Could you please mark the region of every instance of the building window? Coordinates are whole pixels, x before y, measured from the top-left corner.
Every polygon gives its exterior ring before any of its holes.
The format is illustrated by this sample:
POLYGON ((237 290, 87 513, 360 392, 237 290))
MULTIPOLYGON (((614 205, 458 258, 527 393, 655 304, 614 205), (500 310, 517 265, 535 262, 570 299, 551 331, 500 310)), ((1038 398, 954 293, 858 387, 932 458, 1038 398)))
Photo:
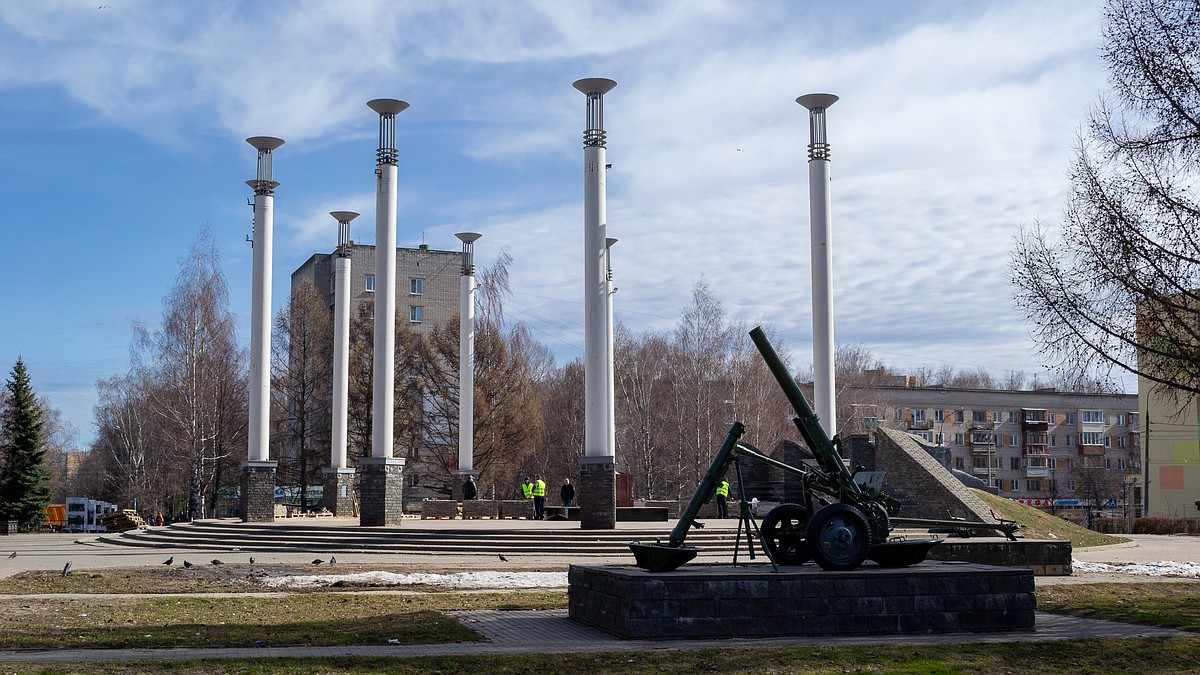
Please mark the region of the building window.
POLYGON ((1109 458, 1105 458, 1104 461, 1104 468, 1106 469, 1110 469, 1112 468, 1111 463, 1111 459, 1109 458))
POLYGON ((418 278, 412 278, 410 281, 410 294, 417 296, 423 295, 424 279, 418 278))
POLYGON ((977 410, 973 411, 972 418, 973 422, 987 422, 987 411, 977 410))
POLYGON ((1122 436, 1117 438, 1117 449, 1126 449, 1126 440, 1124 436, 1122 436))
POLYGON ((954 436, 954 444, 961 446, 965 444, 965 435, 962 433, 956 433, 954 436))
POLYGON ((1049 441, 1048 445, 1051 447, 1056 447, 1057 443, 1057 439, 1056 435, 1050 435, 1049 437, 1049 441))
POLYGON ((1076 413, 1072 412, 1068 412, 1066 415, 1066 425, 1074 425, 1076 422, 1076 413))
POLYGON ((1010 470, 1020 470, 1020 457, 1010 457, 1010 470))
POLYGON ((1067 462, 1068 464, 1068 469, 1071 470, 1075 470, 1077 466, 1077 464, 1074 459, 1068 458, 1067 462))
POLYGON ((938 432, 935 436, 934 442, 939 446, 944 445, 945 437, 944 433, 938 432))
POLYGON ((904 408, 897 408, 895 411, 895 421, 903 421, 904 417, 904 408))
POLYGON ((1105 417, 1103 411, 1093 410, 1085 410, 1080 412, 1082 423, 1098 423, 1103 424, 1105 421, 1105 417))
POLYGON ((1122 458, 1118 458, 1118 469, 1122 470, 1126 469, 1126 461, 1122 458))
POLYGON ((1053 457, 1048 457, 1048 467, 1051 469, 1057 469, 1057 458, 1053 457))
POLYGON ((368 292, 375 292, 375 275, 365 275, 365 290, 368 292))
POLYGON ((1103 434, 1100 432, 1081 432, 1079 440, 1080 445, 1084 445, 1099 446, 1104 444, 1103 434))
POLYGON ((1019 479, 1012 479, 1012 492, 1019 492, 1021 489, 1021 484, 1019 479))
POLYGON ((1134 427, 1138 426, 1138 413, 1129 413, 1128 418, 1129 425, 1134 427))
POLYGON ((923 431, 919 434, 923 439, 930 443, 934 443, 934 437, 933 432, 929 431, 923 431))
POLYGON ((1001 410, 997 410, 993 412, 993 419, 995 423, 999 424, 1003 422, 1003 414, 1001 410))
POLYGON ((1067 447, 1074 447, 1074 442, 1075 440, 1074 435, 1068 435, 1066 438, 1066 443, 1067 447))
POLYGON ((1111 446, 1111 438, 1107 436, 1105 436, 1103 440, 1103 444, 1105 448, 1110 448, 1111 446))
POLYGON ((423 322, 423 307, 414 305, 415 306, 410 306, 410 322, 416 324, 423 322))
POLYGON ((1067 491, 1072 493, 1077 491, 1077 484, 1075 480, 1067 480, 1067 491))
POLYGON ((964 411, 961 409, 955 411, 954 419, 956 423, 962 423, 964 420, 964 411))
POLYGON ((944 410, 939 409, 935 411, 934 416, 934 420, 939 423, 944 422, 945 412, 944 410))
POLYGON ((1018 434, 1009 434, 1009 444, 1014 447, 1018 447, 1020 442, 1018 434))
POLYGON ((926 421, 926 415, 927 411, 924 409, 912 409, 912 418, 913 422, 922 422, 926 421))
POLYGON ((955 468, 959 470, 963 470, 965 465, 963 457, 955 457, 954 462, 955 468))

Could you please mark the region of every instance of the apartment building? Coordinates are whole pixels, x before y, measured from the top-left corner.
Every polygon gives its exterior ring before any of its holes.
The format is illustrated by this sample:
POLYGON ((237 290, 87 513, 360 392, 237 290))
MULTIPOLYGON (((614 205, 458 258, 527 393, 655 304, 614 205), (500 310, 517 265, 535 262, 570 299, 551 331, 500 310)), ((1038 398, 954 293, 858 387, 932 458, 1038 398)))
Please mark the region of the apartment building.
POLYGON ((854 406, 848 430, 864 430, 880 426, 904 430, 948 451, 951 467, 973 474, 996 488, 1002 496, 1062 514, 1091 512, 1103 516, 1141 516, 1144 490, 1140 419, 1137 394, 1085 394, 1048 390, 1020 391, 919 387, 911 379, 900 386, 878 386, 855 388, 845 393, 854 406))

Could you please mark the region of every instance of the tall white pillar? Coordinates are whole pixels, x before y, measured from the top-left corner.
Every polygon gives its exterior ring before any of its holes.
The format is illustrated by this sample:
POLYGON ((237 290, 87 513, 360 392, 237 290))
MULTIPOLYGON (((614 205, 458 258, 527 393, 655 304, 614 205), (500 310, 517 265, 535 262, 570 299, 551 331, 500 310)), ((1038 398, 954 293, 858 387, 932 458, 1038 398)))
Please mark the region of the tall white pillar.
POLYGON ((334 306, 333 385, 331 467, 335 469, 347 469, 348 419, 348 384, 349 358, 351 253, 350 224, 359 214, 351 211, 336 211, 329 214, 338 221, 338 244, 335 256, 334 287, 334 306))
POLYGON ((393 458, 394 423, 396 272, 397 158, 395 116, 409 107, 407 103, 394 99, 375 99, 367 103, 380 117, 379 144, 377 154, 375 276, 372 457, 377 458, 393 458))
POLYGON ((474 471, 473 464, 473 408, 475 345, 475 282, 473 258, 473 244, 483 235, 473 232, 462 232, 455 235, 463 243, 463 255, 460 282, 460 339, 459 362, 459 452, 458 465, 460 476, 474 471))
POLYGON ((836 416, 834 366, 834 324, 832 262, 832 235, 830 213, 829 145, 826 136, 825 110, 839 99, 833 94, 814 93, 798 97, 795 101, 810 111, 809 178, 813 332, 814 410, 830 438, 836 434, 836 416))
POLYGON ((612 337, 610 325, 606 245, 606 133, 604 129, 603 96, 617 85, 614 80, 602 78, 586 78, 574 82, 573 86, 587 97, 584 137, 584 276, 585 348, 585 423, 584 456, 581 460, 578 499, 580 507, 580 525, 582 529, 615 529, 616 514, 614 430, 611 408, 612 398, 612 337))
POLYGON ((613 308, 615 289, 613 285, 611 248, 619 239, 611 237, 605 237, 605 253, 606 313, 607 337, 606 342, 609 352, 606 358, 608 367, 606 382, 608 392, 606 404, 606 416, 608 420, 609 428, 607 435, 607 440, 609 444, 606 454, 615 458, 615 353, 613 308))
POLYGON ((607 412, 609 362, 611 358, 608 328, 608 285, 606 279, 605 245, 606 233, 606 192, 605 188, 606 146, 606 133, 603 127, 603 95, 617 85, 613 80, 602 78, 588 78, 574 82, 574 87, 587 96, 587 127, 584 132, 584 299, 585 325, 585 457, 608 456, 612 444, 609 439, 610 427, 607 412))
POLYGON ((254 214, 250 365, 248 461, 269 461, 270 365, 271 329, 270 325, 273 219, 273 191, 280 184, 272 180, 272 152, 285 143, 282 139, 258 135, 245 140, 258 151, 256 179, 246 182, 254 191, 254 214))

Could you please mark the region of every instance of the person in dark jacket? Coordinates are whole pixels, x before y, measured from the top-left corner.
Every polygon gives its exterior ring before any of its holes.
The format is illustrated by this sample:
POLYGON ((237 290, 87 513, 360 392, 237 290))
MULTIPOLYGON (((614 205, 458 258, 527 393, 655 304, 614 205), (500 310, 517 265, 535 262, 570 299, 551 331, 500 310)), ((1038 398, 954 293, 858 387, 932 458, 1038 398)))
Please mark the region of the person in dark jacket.
POLYGON ((478 491, 476 482, 473 475, 468 474, 463 486, 463 500, 475 500, 477 497, 478 491))
POLYGON ((561 499, 563 507, 574 507, 575 488, 571 483, 569 478, 564 478, 562 486, 560 490, 561 499))

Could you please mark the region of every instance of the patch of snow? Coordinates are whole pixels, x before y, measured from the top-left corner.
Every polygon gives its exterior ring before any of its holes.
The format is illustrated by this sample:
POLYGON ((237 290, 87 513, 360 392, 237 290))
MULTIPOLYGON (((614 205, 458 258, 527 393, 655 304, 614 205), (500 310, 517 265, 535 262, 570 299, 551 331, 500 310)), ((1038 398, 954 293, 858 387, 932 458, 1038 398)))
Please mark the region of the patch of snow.
POLYGON ((412 573, 404 574, 379 571, 347 574, 288 576, 262 579, 263 583, 273 588, 330 586, 338 582, 350 585, 388 586, 427 585, 460 588, 483 588, 487 589, 564 587, 568 585, 566 572, 513 572, 479 571, 454 573, 450 574, 412 573))
POLYGON ((1162 561, 1146 563, 1097 563, 1072 560, 1073 572, 1084 573, 1111 573, 1144 576, 1159 576, 1193 578, 1200 578, 1200 563, 1190 562, 1162 561))

